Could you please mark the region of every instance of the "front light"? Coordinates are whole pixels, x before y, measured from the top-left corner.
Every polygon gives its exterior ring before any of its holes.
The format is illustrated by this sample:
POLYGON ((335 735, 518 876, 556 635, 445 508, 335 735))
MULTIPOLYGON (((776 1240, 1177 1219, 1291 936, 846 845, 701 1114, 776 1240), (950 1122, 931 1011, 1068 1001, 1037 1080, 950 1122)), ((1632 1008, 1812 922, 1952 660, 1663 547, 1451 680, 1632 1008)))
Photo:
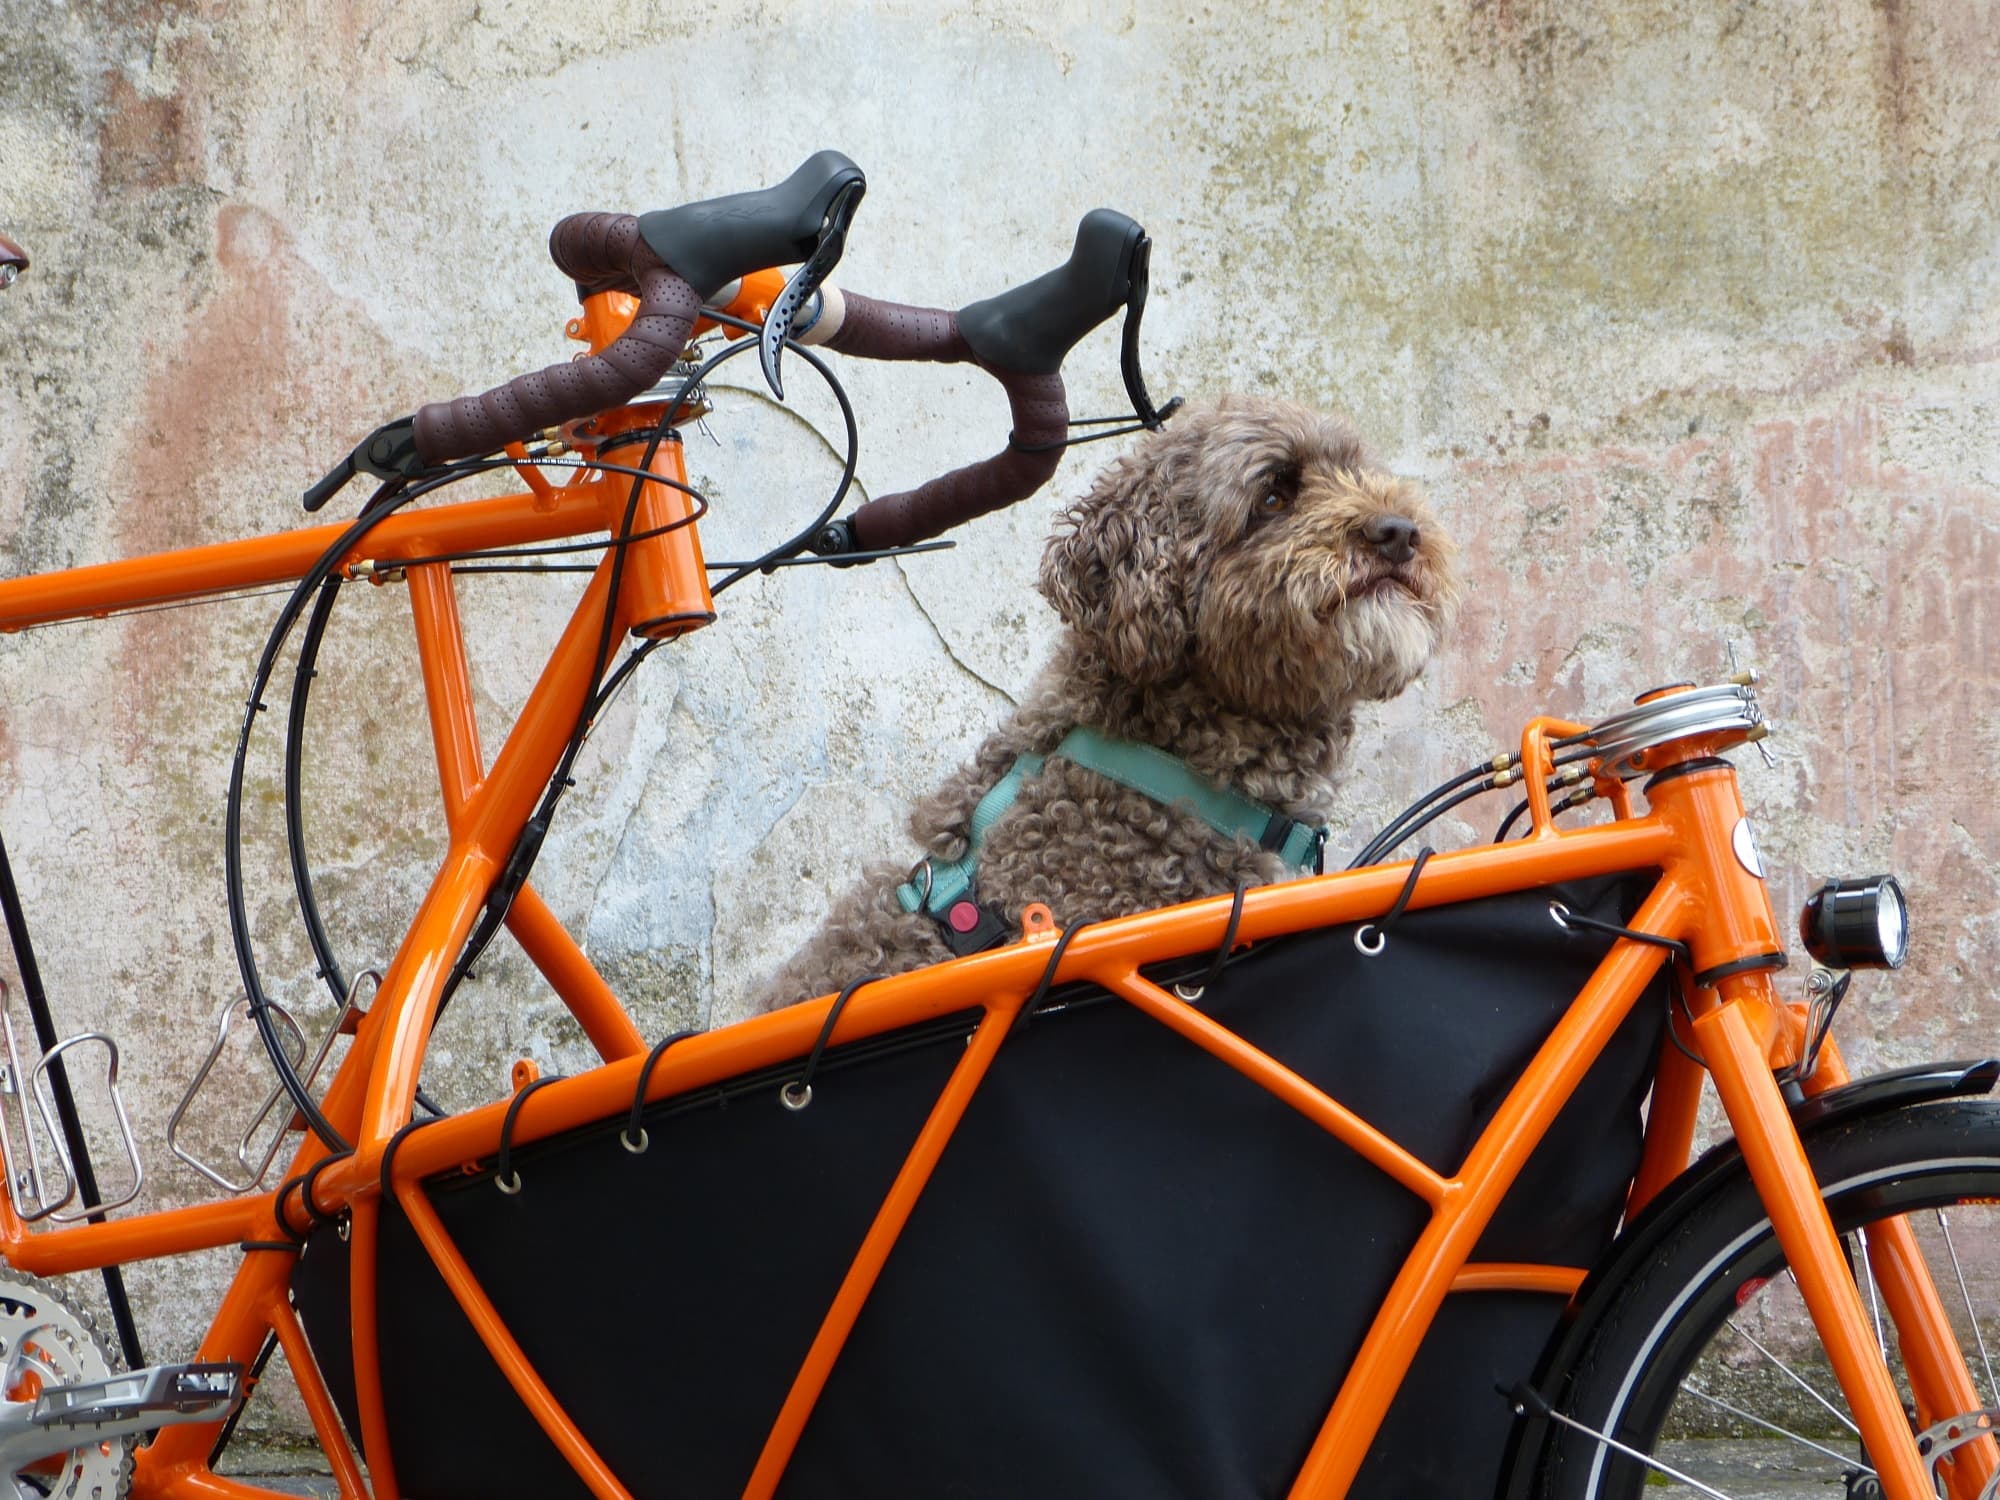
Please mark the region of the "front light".
POLYGON ((1800 917, 1800 938, 1815 960, 1832 968, 1901 967, 1907 952, 1908 916, 1905 896, 1893 875, 1830 880, 1806 901, 1800 917))

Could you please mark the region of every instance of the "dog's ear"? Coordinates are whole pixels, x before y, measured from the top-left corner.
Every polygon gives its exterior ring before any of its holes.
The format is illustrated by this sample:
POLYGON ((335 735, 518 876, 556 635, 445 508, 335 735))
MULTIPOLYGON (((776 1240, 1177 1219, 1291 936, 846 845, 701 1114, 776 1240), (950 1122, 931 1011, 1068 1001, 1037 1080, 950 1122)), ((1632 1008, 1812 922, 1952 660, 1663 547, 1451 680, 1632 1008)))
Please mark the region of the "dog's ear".
POLYGON ((1179 545, 1177 508, 1169 485, 1174 464, 1162 454, 1144 452, 1123 458, 1100 475, 1090 490, 1058 519, 1058 529, 1045 546, 1037 587, 1071 629, 1099 644, 1112 668, 1134 683, 1153 683, 1167 677, 1184 662, 1191 633, 1184 588, 1185 561, 1179 545))

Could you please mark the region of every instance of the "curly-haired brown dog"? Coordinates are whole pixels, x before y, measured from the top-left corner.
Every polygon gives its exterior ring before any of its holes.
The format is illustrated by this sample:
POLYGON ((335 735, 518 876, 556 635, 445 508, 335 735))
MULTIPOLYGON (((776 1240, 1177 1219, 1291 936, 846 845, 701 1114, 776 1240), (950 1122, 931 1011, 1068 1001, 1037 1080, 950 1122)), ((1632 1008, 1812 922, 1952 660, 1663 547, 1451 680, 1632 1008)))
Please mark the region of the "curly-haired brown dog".
MULTIPOLYGON (((1315 826, 1326 820, 1334 778, 1353 732, 1352 704, 1397 695, 1427 664, 1458 599, 1452 545, 1413 486, 1371 466, 1358 437, 1343 422, 1290 402, 1236 395, 1190 410, 1107 469, 1065 514, 1043 557, 1038 586, 1067 626, 1051 661, 1016 712, 985 741, 973 761, 915 809, 910 827, 921 849, 946 862, 965 855, 973 809, 1024 753, 1051 756, 983 839, 976 869, 977 896, 1017 931, 1024 906, 1042 901, 1065 927, 1292 877, 1298 872, 1246 835, 1225 836, 1181 805, 1168 807, 1050 751, 1077 725, 1164 750, 1207 779, 1315 826)), ((933 917, 902 909, 894 895, 908 864, 881 864, 838 902, 825 925, 764 989, 765 1009, 820 995, 867 974, 900 972, 952 956, 933 917)))

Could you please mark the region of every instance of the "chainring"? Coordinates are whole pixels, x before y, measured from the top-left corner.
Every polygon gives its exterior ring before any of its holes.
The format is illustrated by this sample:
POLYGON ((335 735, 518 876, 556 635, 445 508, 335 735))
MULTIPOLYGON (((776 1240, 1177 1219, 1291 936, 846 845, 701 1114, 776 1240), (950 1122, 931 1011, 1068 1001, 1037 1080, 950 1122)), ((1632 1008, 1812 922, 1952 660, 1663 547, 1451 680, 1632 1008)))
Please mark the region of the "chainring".
MULTIPOLYGON (((51 1283, 0 1268, 0 1367, 14 1370, 11 1388, 0 1393, 0 1402, 32 1402, 44 1388, 104 1379, 120 1371, 121 1365, 99 1334, 89 1310, 71 1304, 51 1283)), ((129 1493, 132 1471, 132 1439, 119 1436, 83 1446, 14 1474, 0 1475, 0 1500, 120 1500, 129 1493)))

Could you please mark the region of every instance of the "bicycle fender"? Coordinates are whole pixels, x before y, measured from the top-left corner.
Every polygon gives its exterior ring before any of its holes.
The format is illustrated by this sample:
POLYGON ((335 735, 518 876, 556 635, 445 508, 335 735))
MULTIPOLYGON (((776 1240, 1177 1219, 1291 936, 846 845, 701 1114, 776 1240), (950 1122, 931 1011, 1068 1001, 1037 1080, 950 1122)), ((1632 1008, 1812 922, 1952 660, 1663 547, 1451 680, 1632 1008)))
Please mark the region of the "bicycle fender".
MULTIPOLYGON (((1589 1273, 1565 1312, 1534 1374, 1534 1389, 1546 1394, 1561 1390, 1570 1367, 1601 1313, 1637 1267, 1646 1265, 1682 1218, 1748 1173, 1741 1152, 1733 1138, 1708 1150, 1662 1190, 1620 1235, 1589 1273)), ((1948 1099, 1991 1093, 2000 1079, 2000 1059, 1920 1064, 1862 1078, 1791 1105, 1791 1118, 1802 1140, 1854 1120, 1948 1099)), ((1545 1419, 1527 1417, 1515 1423, 1495 1500, 1527 1500, 1542 1447, 1545 1419)))

